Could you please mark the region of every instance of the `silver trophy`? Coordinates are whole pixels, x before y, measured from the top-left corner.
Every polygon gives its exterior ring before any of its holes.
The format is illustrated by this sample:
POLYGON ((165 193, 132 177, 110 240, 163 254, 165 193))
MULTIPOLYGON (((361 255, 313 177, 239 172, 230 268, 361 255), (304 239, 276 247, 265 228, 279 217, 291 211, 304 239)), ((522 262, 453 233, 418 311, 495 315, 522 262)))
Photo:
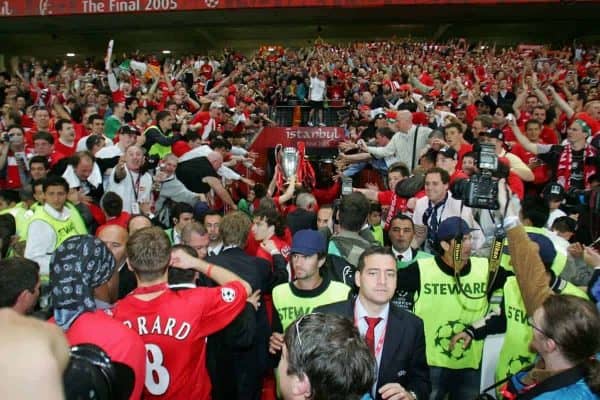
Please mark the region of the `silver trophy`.
POLYGON ((287 182, 292 176, 296 175, 299 163, 299 153, 297 149, 293 147, 286 147, 280 149, 280 161, 281 169, 287 182))

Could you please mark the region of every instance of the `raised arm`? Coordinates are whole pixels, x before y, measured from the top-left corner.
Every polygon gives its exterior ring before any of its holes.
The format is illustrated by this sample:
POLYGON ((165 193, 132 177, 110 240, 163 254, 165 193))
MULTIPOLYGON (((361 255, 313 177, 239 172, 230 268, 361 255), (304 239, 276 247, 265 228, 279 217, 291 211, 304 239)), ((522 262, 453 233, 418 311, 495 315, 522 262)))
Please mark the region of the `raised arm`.
POLYGON ((252 288, 248 283, 236 274, 218 265, 208 263, 202 259, 191 256, 181 249, 176 249, 171 252, 170 265, 177 268, 186 269, 192 269, 205 275, 221 286, 233 281, 238 281, 242 283, 249 297, 252 293, 252 288))

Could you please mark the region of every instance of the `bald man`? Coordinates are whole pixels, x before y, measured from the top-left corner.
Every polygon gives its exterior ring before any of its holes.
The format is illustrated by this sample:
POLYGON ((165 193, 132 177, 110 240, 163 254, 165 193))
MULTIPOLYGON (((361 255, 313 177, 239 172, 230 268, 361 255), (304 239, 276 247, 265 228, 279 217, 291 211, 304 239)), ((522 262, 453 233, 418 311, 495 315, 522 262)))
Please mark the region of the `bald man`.
POLYGON ((396 124, 398 129, 388 144, 382 147, 368 146, 363 142, 360 149, 369 153, 374 157, 378 159, 389 157, 395 157, 400 161, 406 164, 412 170, 418 165, 418 156, 427 144, 427 140, 431 129, 427 127, 423 126, 414 125, 412 119, 412 113, 407 110, 398 111, 396 124))
POLYGON ((208 153, 206 157, 198 157, 185 161, 179 163, 176 170, 176 176, 191 192, 206 194, 212 189, 217 196, 232 209, 238 209, 235 204, 226 188, 222 185, 221 180, 217 172, 223 163, 223 157, 221 153, 215 151, 208 153))
POLYGON ((107 225, 98 231, 96 235, 101 241, 105 243, 113 255, 117 266, 116 271, 111 279, 103 285, 95 289, 94 295, 96 299, 97 306, 100 308, 105 305, 109 305, 122 298, 137 287, 135 276, 127 267, 126 262, 127 258, 126 249, 126 244, 129 236, 127 230, 118 225, 107 225))

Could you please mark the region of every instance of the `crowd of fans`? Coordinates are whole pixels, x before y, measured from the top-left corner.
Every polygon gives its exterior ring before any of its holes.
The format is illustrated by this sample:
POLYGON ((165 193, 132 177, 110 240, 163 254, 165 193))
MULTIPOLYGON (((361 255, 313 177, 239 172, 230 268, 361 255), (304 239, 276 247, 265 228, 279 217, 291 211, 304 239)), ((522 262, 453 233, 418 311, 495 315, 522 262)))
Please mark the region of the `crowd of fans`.
MULTIPOLYGON (((334 46, 318 39, 311 47, 296 50, 264 45, 250 58, 226 49, 221 56, 158 57, 139 53, 74 64, 67 61, 13 60, 9 72, 0 73, 0 306, 14 309, 0 311, 2 342, 18 353, 20 340, 35 343, 26 351, 32 360, 11 366, 0 360, 0 374, 17 378, 0 387, 3 398, 33 398, 30 371, 43 377, 48 398, 73 398, 96 391, 96 398, 306 399, 474 399, 480 394, 483 338, 504 332, 504 343, 495 367, 496 396, 504 398, 598 398, 600 391, 600 317, 594 303, 600 301, 600 253, 595 249, 600 233, 600 51, 577 44, 557 50, 525 45, 504 49, 460 40, 444 43, 395 40, 334 46), (339 126, 346 131, 333 166, 301 160, 297 176, 284 176, 280 165, 266 170, 255 165, 260 155, 248 149, 249 139, 274 122, 278 107, 309 108, 307 126, 325 126, 324 109, 336 107, 339 126), (497 191, 491 209, 473 207, 472 187, 484 175, 497 191), (53 329, 21 317, 14 313, 48 319, 53 329), (483 164, 486 149, 497 161, 497 167, 483 164)), ((288 123, 303 122, 296 114, 288 123)))

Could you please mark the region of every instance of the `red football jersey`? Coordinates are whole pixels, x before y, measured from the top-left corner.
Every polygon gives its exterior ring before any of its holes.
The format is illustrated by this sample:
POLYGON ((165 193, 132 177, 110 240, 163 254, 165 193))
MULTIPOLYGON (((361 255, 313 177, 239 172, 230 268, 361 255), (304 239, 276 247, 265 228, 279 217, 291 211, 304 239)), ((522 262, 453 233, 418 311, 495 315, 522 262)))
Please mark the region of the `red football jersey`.
POLYGON ((143 301, 136 297, 134 291, 116 304, 113 310, 114 317, 139 334, 144 342, 146 349, 146 378, 143 399, 210 399, 211 385, 206 366, 206 337, 224 328, 244 309, 247 296, 243 285, 239 282, 232 282, 224 286, 212 288, 198 288, 178 291, 166 290, 159 296, 149 301, 143 301))

